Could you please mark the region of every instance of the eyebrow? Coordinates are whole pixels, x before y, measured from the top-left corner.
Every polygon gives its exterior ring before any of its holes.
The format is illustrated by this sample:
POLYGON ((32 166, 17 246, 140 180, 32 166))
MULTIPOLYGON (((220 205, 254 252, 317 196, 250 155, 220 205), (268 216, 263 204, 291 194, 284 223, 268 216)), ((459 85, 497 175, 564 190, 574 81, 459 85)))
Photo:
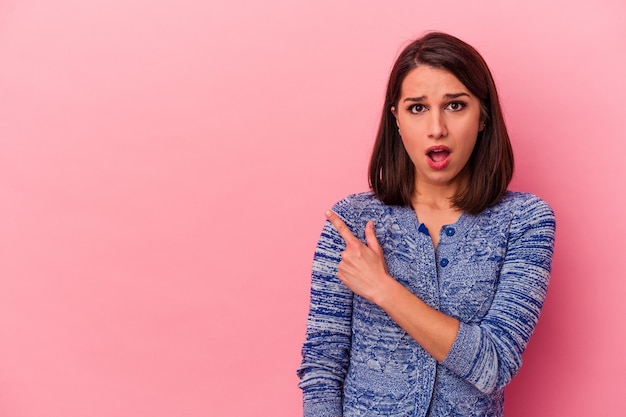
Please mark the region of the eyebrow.
MULTIPOLYGON (((466 93, 462 92, 458 93, 449 93, 444 95, 445 100, 446 99, 452 99, 464 96, 470 97, 470 95, 466 93)), ((421 96, 417 97, 408 97, 403 100, 403 102, 418 102, 422 101, 427 98, 425 97, 427 96, 421 96)))

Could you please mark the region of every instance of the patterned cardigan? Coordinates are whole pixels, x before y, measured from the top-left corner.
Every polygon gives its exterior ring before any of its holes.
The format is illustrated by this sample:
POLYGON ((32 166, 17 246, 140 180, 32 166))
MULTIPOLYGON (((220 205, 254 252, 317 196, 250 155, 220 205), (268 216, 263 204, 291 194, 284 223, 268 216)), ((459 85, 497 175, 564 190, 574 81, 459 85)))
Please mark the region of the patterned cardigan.
POLYGON ((304 397, 304 417, 407 416, 503 416, 504 387, 521 367, 523 353, 540 314, 548 285, 554 243, 555 219, 552 209, 536 196, 524 193, 507 192, 500 202, 476 215, 462 214, 456 223, 442 227, 436 252, 427 230, 410 207, 386 206, 370 192, 350 196, 336 204, 333 209, 363 243, 365 223, 374 219, 377 238, 383 248, 388 271, 391 275, 426 303, 461 322, 459 331, 449 354, 442 362, 437 362, 378 306, 351 292, 337 277, 337 266, 346 243, 327 220, 314 255, 310 307, 301 365, 298 370, 304 397))

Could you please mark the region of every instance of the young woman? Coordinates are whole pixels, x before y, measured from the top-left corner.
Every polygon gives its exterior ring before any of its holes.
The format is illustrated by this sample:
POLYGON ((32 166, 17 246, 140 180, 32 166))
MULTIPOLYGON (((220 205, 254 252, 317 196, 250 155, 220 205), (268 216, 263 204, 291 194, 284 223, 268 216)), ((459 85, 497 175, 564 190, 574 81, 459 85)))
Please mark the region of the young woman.
POLYGON ((554 243, 555 221, 551 207, 534 195, 507 191, 513 170, 513 155, 494 83, 486 63, 474 48, 448 34, 430 33, 408 45, 396 61, 390 76, 381 121, 370 164, 370 192, 348 196, 326 213, 327 219, 314 255, 310 309, 302 362, 298 371, 304 395, 305 417, 400 416, 503 416, 503 389, 521 367, 521 356, 537 322, 546 295, 554 243))

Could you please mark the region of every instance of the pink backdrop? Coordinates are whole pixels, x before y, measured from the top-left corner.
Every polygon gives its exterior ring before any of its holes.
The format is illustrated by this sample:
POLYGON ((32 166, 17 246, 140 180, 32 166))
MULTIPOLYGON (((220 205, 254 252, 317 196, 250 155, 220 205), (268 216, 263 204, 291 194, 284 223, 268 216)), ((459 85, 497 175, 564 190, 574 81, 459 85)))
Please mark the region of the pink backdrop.
POLYGON ((388 71, 402 44, 429 29, 447 30, 476 46, 489 62, 499 86, 516 153, 517 167, 513 188, 535 192, 553 205, 559 222, 552 284, 541 322, 525 356, 525 365, 508 390, 507 417, 626 416, 625 251, 625 167, 619 160, 625 149, 626 4, 621 0, 504 2, 500 0, 431 2, 287 1, 9 0, 0 2, 0 415, 4 417, 217 416, 299 416, 302 410, 295 372, 304 331, 312 251, 322 224, 324 210, 344 195, 366 189, 366 167, 388 71))

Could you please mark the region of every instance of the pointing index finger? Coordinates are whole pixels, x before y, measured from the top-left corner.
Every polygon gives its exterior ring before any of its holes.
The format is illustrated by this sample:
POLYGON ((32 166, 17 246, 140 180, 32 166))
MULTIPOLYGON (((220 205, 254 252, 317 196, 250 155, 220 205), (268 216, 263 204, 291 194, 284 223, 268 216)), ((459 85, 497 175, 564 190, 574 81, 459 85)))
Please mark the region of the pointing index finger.
POLYGON ((326 217, 333 225, 345 241, 347 245, 353 243, 361 243, 353 234, 345 223, 335 212, 329 210, 325 212, 326 217))

